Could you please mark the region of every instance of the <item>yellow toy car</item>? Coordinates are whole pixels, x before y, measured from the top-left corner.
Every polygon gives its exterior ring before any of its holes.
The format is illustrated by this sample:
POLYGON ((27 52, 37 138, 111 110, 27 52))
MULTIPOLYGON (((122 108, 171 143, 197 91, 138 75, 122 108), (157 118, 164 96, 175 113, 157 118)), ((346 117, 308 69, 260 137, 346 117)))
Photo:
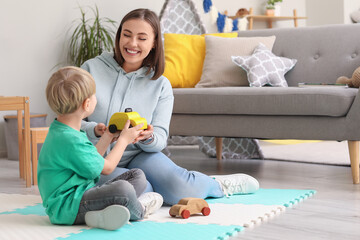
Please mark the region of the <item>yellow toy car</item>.
POLYGON ((205 216, 208 216, 210 213, 210 209, 208 204, 204 199, 198 198, 182 198, 178 203, 178 204, 172 206, 169 211, 170 216, 174 217, 179 216, 180 216, 185 219, 189 218, 190 216, 194 214, 201 213, 205 216))
POLYGON ((142 123, 144 123, 144 124, 141 129, 147 129, 147 120, 144 118, 140 117, 140 115, 136 112, 132 112, 132 108, 127 108, 126 107, 125 112, 118 112, 113 114, 110 119, 109 124, 109 130, 111 133, 115 133, 116 131, 121 130, 123 129, 127 120, 130 120, 130 127, 133 127, 142 123))

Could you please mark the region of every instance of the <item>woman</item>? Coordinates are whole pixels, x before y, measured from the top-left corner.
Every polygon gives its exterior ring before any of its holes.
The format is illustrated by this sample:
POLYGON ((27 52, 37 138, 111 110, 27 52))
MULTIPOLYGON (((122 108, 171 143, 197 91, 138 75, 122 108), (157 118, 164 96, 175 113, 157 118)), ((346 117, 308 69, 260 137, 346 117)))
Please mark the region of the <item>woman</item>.
POLYGON ((143 170, 149 183, 146 191, 155 191, 162 195, 165 203, 172 205, 177 203, 181 198, 188 197, 204 198, 209 197, 223 197, 224 195, 250 193, 255 192, 259 187, 257 180, 245 174, 237 174, 225 176, 216 176, 212 178, 201 173, 187 170, 178 166, 160 151, 166 147, 169 130, 169 126, 174 99, 170 83, 163 75, 165 62, 159 20, 155 13, 147 9, 136 9, 127 14, 122 20, 116 35, 115 44, 115 54, 106 52, 99 56, 84 63, 82 68, 91 73, 96 82, 98 103, 94 112, 88 119, 89 122, 83 122, 82 128, 87 134, 90 140, 95 143, 105 130, 110 117, 116 112, 124 112, 126 108, 130 108, 148 121, 148 128, 138 137, 139 142, 128 146, 116 170, 108 176, 101 176, 100 183, 108 180, 132 168, 139 168, 143 170))

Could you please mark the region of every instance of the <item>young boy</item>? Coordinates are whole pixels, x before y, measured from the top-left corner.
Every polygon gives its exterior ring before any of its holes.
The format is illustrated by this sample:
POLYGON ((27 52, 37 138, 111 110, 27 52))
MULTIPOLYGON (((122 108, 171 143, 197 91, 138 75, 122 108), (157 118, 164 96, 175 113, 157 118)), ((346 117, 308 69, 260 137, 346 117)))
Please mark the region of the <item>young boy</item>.
POLYGON ((65 67, 54 73, 49 80, 46 90, 46 95, 49 106, 57 115, 50 128, 39 157, 38 174, 38 184, 43 203, 52 224, 64 224, 68 225, 85 223, 89 226, 111 230, 118 229, 130 220, 138 220, 160 208, 163 202, 162 196, 154 192, 142 194, 146 187, 146 179, 144 173, 139 169, 132 169, 100 186, 96 186, 101 174, 110 174, 118 164, 125 149, 128 144, 136 142, 136 138, 141 134, 142 124, 129 129, 129 120, 122 131, 112 134, 107 129, 95 147, 88 139, 85 132, 80 129, 82 120, 92 114, 97 103, 95 94, 96 88, 93 78, 87 71, 74 67, 65 67), (117 140, 115 146, 106 158, 102 157, 111 142, 117 140))

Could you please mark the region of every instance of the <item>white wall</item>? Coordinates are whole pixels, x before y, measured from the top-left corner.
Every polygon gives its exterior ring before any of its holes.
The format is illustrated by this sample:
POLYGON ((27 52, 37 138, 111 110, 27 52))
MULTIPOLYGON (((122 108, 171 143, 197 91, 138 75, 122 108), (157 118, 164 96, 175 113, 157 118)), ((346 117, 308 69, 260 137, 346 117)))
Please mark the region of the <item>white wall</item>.
POLYGON ((350 16, 352 12, 359 10, 360 6, 360 0, 306 0, 306 11, 309 18, 308 18, 307 22, 307 26, 325 25, 332 24, 351 24, 352 22, 350 16))
MULTIPOLYGON (((78 6, 92 6, 96 3, 100 11, 100 15, 108 17, 119 22, 126 13, 136 8, 149 8, 159 14, 165 0, 134 0, 130 1, 122 0, 39 0, 26 1, 22 0, 0 0, 1 5, 0 10, 0 51, 1 55, 0 62, 0 95, 9 96, 30 96, 30 111, 36 113, 48 113, 48 125, 52 120, 54 116, 47 105, 44 93, 47 81, 54 70, 53 66, 65 60, 66 44, 66 37, 65 33, 74 19, 80 17, 78 6)), ((254 8, 254 14, 263 14, 264 0, 244 0, 240 1, 228 0, 211 0, 220 12, 228 9, 229 15, 234 15, 239 8, 254 8)), ((281 4, 282 15, 292 15, 293 9, 297 9, 298 16, 306 16, 308 0, 284 0, 281 4)), ((216 32, 216 25, 210 24, 209 15, 203 12, 203 0, 193 0, 209 32, 216 32)), ((12 114, 16 112, 0 112, 0 157, 6 156, 3 115, 12 114)), ((309 2, 324 2, 317 7, 317 15, 322 14, 322 5, 329 6, 326 2, 340 0, 312 0, 309 2)), ((273 27, 293 27, 293 21, 275 22, 273 27)), ((255 23, 254 28, 266 27, 264 23, 255 23)), ((299 20, 299 26, 305 26, 307 21, 299 20)))
POLYGON ((332 24, 338 24, 343 23, 344 16, 343 11, 343 1, 345 0, 307 0, 306 3, 306 9, 308 16, 310 16, 307 22, 307 26, 321 25, 332 24))
MULTIPOLYGON (((47 105, 46 99, 44 93, 47 81, 54 70, 54 66, 65 59, 65 48, 66 32, 74 19, 80 17, 78 6, 92 6, 96 3, 100 11, 101 16, 105 16, 110 18, 119 22, 126 13, 133 9, 141 7, 149 8, 159 13, 164 1, 150 1, 135 0, 131 1, 119 0, 47 0, 34 0, 30 1, 16 0, 1 0, 0 15, 0 51, 1 55, 0 62, 0 96, 30 96, 30 111, 37 113, 48 113, 48 123, 50 123, 54 116, 47 105)), ((9 112, 0 112, 0 157, 6 156, 6 146, 5 141, 3 116, 9 114, 15 114, 14 110, 9 112)))

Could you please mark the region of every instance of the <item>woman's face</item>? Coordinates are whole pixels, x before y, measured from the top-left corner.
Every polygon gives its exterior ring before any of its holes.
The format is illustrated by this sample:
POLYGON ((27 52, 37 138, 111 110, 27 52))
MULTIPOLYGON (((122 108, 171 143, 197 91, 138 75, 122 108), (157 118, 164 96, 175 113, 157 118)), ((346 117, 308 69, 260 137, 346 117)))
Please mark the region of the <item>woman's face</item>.
POLYGON ((151 50, 154 46, 154 41, 155 37, 154 32, 150 24, 143 20, 139 19, 132 19, 127 21, 123 24, 119 44, 121 54, 124 59, 123 69, 127 72, 137 71, 142 65, 143 61, 148 55, 151 50))

